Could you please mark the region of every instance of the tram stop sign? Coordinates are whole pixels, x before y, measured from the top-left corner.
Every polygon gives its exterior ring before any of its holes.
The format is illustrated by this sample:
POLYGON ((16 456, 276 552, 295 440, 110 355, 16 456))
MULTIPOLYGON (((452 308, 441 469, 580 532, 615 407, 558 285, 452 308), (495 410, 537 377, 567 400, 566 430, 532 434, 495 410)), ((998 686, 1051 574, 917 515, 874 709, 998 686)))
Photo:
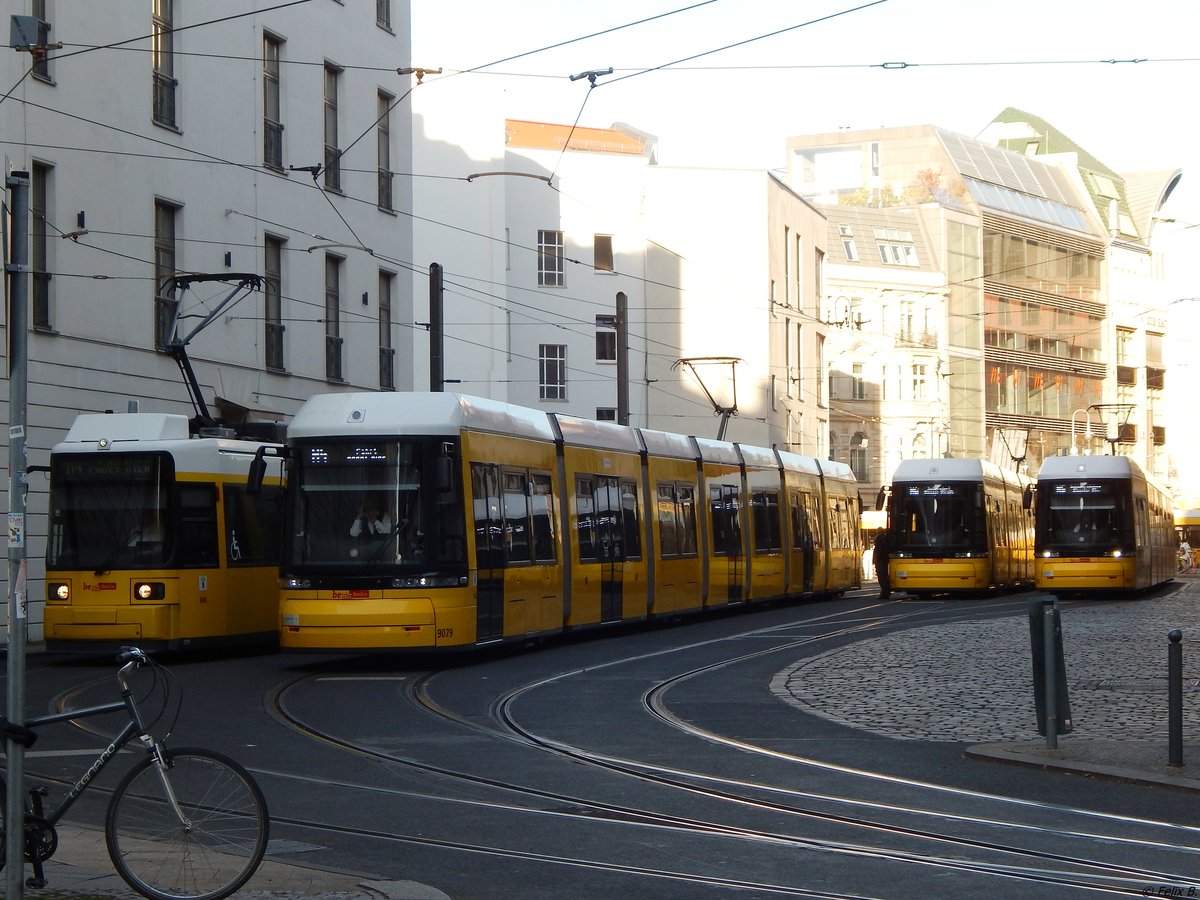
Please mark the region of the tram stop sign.
POLYGON ((1032 669, 1038 733, 1043 736, 1048 734, 1047 715, 1047 682, 1052 677, 1054 689, 1054 704, 1053 717, 1056 723, 1055 734, 1069 734, 1072 729, 1072 717, 1069 700, 1062 637, 1062 631, 1057 597, 1047 594, 1035 594, 1030 600, 1028 609, 1032 658, 1032 669), (1046 629, 1051 629, 1051 634, 1047 637, 1046 629), (1047 653, 1053 658, 1048 660, 1047 653), (1052 611, 1048 617, 1047 610, 1052 611))

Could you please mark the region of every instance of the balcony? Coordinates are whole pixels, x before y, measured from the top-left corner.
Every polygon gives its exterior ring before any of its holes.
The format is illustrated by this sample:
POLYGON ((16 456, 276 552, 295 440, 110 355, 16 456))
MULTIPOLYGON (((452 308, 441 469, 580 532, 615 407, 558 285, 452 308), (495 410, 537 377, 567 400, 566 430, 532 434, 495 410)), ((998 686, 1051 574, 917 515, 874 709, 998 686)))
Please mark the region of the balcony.
POLYGON ((1133 366, 1118 365, 1116 368, 1117 382, 1119 385, 1130 386, 1136 385, 1137 381, 1136 374, 1136 370, 1133 366))
POLYGON ((153 121, 157 124, 172 128, 176 128, 176 87, 178 83, 177 79, 156 70, 153 75, 153 121))
POLYGON ((378 197, 377 204, 380 209, 389 212, 394 211, 393 202, 393 173, 384 169, 378 169, 378 197))
POLYGON ((934 332, 915 332, 903 331, 896 336, 895 347, 906 347, 930 349, 936 349, 938 345, 938 335, 934 332))
POLYGON ((379 347, 379 384, 381 389, 386 390, 395 390, 394 365, 394 361, 396 352, 395 348, 385 347, 379 347))
POLYGON ((1165 386, 1165 369, 1146 366, 1146 388, 1151 389, 1162 390, 1165 386))
POLYGON ((279 323, 267 322, 265 326, 266 346, 266 354, 265 363, 267 368, 276 371, 284 371, 284 346, 283 339, 285 326, 279 323))
POLYGON ((279 170, 283 170, 283 135, 284 127, 281 123, 268 120, 264 120, 264 166, 279 170))
POLYGON ((343 356, 342 350, 344 339, 338 336, 326 335, 326 376, 327 380, 340 382, 344 381, 342 360, 343 356))

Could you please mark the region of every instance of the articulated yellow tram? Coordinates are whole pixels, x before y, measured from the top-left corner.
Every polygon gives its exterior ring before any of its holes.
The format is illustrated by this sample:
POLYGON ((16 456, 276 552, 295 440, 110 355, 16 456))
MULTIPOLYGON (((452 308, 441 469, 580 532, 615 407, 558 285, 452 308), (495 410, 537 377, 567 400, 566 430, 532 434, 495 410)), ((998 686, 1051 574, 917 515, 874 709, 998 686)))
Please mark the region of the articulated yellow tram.
POLYGON ((288 427, 288 497, 281 573, 280 640, 282 648, 359 650, 470 647, 783 598, 839 594, 860 585, 857 484, 847 466, 795 454, 563 416, 453 393, 334 393, 309 398, 288 427))
POLYGON ((188 418, 179 414, 81 414, 51 454, 46 571, 45 636, 48 646, 64 649, 106 648, 132 642, 146 648, 181 649, 204 645, 277 641, 281 460, 273 460, 257 494, 246 491, 248 471, 261 442, 216 437, 191 437, 188 418))
POLYGON ((1042 590, 1064 593, 1143 590, 1172 580, 1176 572, 1176 544, 1172 503, 1168 494, 1147 477, 1136 463, 1124 456, 1058 456, 1045 459, 1036 483, 1036 586, 1042 590))
POLYGON ((920 596, 936 593, 971 593, 1019 589, 1033 584, 1033 515, 1023 506, 1023 494, 1031 479, 981 459, 904 459, 893 474, 889 504, 890 574, 891 588, 920 596))

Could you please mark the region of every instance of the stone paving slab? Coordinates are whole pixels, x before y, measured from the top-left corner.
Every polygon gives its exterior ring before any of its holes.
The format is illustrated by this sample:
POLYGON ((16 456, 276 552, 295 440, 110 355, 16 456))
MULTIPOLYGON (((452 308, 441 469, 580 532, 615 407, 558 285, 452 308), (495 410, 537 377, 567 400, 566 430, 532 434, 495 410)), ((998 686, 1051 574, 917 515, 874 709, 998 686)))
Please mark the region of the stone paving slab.
POLYGON ((1182 579, 1169 594, 1088 605, 1068 599, 1059 603, 1073 728, 1052 750, 1037 733, 1028 617, 1023 613, 1005 618, 919 627, 864 640, 797 662, 776 674, 770 687, 784 702, 843 725, 894 739, 967 742, 970 755, 1200 790, 1200 732, 1200 623, 1200 579, 1182 579), (1183 634, 1182 767, 1169 767, 1167 671, 1169 632, 1177 627, 1183 634))

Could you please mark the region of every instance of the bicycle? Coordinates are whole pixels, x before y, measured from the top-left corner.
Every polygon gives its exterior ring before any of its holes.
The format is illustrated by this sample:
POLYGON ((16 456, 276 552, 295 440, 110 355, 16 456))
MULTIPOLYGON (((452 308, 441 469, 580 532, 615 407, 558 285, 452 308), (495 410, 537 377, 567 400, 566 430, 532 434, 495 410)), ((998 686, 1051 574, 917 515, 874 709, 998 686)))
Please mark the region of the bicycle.
MULTIPOLYGON (((108 853, 117 872, 136 892, 154 900, 218 900, 235 892, 251 878, 265 854, 270 822, 264 797, 254 779, 239 763, 215 751, 193 747, 168 750, 150 734, 129 683, 131 673, 147 665, 164 673, 164 712, 170 692, 169 673, 137 648, 126 648, 117 656, 121 701, 29 718, 22 726, 0 717, 0 733, 28 747, 35 741, 40 726, 121 711, 129 720, 50 812, 44 811, 45 786, 31 787, 24 805, 25 858, 35 873, 25 883, 32 888, 45 887, 44 862, 52 857, 59 844, 55 825, 123 747, 137 740, 147 753, 118 783, 107 806, 104 829, 108 853)), ((4 821, 5 783, 0 779, 0 869, 4 864, 4 821)))

